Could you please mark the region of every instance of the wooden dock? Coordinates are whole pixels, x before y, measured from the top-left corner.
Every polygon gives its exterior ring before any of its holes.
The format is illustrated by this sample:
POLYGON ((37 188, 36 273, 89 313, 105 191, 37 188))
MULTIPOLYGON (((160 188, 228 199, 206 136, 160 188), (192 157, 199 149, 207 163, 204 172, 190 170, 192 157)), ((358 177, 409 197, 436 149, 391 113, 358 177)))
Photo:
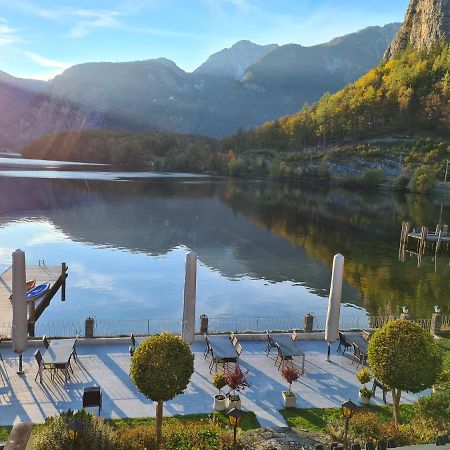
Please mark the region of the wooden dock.
POLYGON ((427 227, 424 226, 420 227, 414 227, 410 228, 409 222, 403 222, 400 237, 400 250, 401 250, 407 247, 409 239, 414 240, 417 244, 417 251, 420 255, 424 253, 428 244, 437 254, 442 247, 449 251, 450 243, 450 237, 448 233, 448 225, 437 224, 435 231, 429 231, 427 227))
MULTIPOLYGON (((36 279, 36 285, 48 282, 50 283, 50 289, 41 297, 35 300, 28 302, 28 321, 29 335, 34 337, 34 324, 49 305, 52 299, 61 287, 61 299, 65 301, 65 286, 67 275, 67 267, 65 263, 60 266, 47 266, 44 264, 26 267, 26 280, 36 279)), ((12 266, 0 275, 0 336, 6 338, 11 338, 11 326, 13 318, 13 307, 11 298, 12 290, 12 266)))

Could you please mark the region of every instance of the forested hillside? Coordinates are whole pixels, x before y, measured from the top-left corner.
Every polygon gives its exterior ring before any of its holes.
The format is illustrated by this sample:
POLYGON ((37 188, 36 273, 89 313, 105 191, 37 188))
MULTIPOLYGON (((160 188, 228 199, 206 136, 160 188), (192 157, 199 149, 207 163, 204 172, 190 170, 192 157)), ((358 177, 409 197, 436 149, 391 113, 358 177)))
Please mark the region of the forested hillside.
POLYGON ((304 107, 299 113, 270 122, 247 133, 235 136, 227 141, 227 145, 240 149, 255 149, 266 148, 282 150, 289 149, 299 149, 309 146, 325 146, 330 144, 343 143, 392 134, 405 134, 417 136, 423 133, 444 137, 449 135, 450 111, 450 46, 446 44, 438 44, 429 50, 417 50, 409 49, 390 60, 384 62, 350 85, 333 95, 325 94, 316 105, 304 107))

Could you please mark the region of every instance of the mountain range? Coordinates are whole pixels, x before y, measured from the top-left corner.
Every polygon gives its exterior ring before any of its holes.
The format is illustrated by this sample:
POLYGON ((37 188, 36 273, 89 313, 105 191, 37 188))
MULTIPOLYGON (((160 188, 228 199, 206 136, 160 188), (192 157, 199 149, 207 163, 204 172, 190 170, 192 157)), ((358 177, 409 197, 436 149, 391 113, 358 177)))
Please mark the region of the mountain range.
POLYGON ((43 134, 72 130, 99 128, 135 131, 163 131, 220 137, 232 134, 241 128, 250 128, 281 116, 297 112, 305 102, 315 102, 326 92, 337 91, 377 65, 399 28, 400 24, 390 24, 383 27, 371 27, 333 40, 327 43, 308 47, 293 44, 280 46, 274 44, 262 46, 244 40, 211 56, 192 73, 186 72, 166 58, 122 63, 87 63, 73 66, 47 83, 17 79, 1 72, 0 77, 0 94, 2 98, 0 128, 0 146, 19 149, 43 134))

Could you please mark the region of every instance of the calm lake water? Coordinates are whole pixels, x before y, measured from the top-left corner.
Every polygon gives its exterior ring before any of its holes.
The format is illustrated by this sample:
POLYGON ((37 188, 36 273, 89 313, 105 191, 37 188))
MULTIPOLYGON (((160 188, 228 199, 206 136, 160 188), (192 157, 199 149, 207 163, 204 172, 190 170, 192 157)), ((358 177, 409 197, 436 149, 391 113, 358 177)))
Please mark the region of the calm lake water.
POLYGON ((399 234, 402 220, 434 228, 440 217, 443 223, 450 223, 450 199, 387 193, 370 194, 337 189, 292 187, 267 182, 234 180, 194 176, 187 174, 112 173, 100 166, 87 167, 49 162, 14 161, 0 158, 0 268, 6 269, 11 263, 11 252, 18 247, 26 250, 27 264, 36 264, 43 259, 48 266, 66 261, 69 267, 66 303, 55 298, 43 317, 50 319, 82 319, 92 314, 99 319, 141 319, 181 317, 184 276, 184 259, 188 250, 196 251, 199 259, 197 315, 204 313, 211 316, 301 316, 308 311, 320 316, 325 316, 333 255, 339 251, 346 257, 343 302, 350 304, 341 311, 344 316, 397 313, 406 304, 415 318, 430 318, 434 305, 440 305, 446 314, 450 313, 450 269, 448 252, 435 259, 432 254, 423 257, 420 268, 415 254, 407 254, 404 262, 399 261, 399 234))

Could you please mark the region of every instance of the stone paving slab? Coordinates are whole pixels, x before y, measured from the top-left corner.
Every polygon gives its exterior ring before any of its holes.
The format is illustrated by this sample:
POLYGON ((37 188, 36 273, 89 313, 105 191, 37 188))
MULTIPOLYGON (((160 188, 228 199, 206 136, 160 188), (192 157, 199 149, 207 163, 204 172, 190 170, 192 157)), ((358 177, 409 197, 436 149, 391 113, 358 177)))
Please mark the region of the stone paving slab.
MULTIPOLYGON (((78 363, 72 364, 75 373, 65 386, 61 377, 51 381, 48 371, 44 372, 44 381, 42 385, 35 381, 37 366, 33 356, 35 348, 29 348, 24 356, 25 375, 19 376, 15 372, 17 359, 10 349, 1 348, 6 367, 0 366, 0 425, 8 425, 20 422, 43 422, 45 418, 69 409, 80 409, 83 388, 94 385, 101 385, 103 393, 102 415, 107 418, 155 416, 155 405, 136 390, 129 376, 130 358, 127 344, 113 345, 77 345, 78 363)), ((298 397, 298 407, 337 407, 350 398, 357 404, 360 384, 356 379, 356 363, 352 365, 350 355, 341 356, 334 351, 331 364, 326 362, 326 343, 318 341, 305 341, 300 344, 306 356, 305 374, 292 386, 298 397)), ((255 412, 262 427, 279 428, 287 425, 278 410, 282 408, 281 392, 288 387, 275 365, 275 354, 267 357, 264 351, 266 346, 265 342, 244 342, 240 366, 249 373, 247 377, 250 387, 241 393, 242 407, 255 412)), ((209 371, 209 361, 203 358, 204 344, 196 343, 191 346, 195 356, 195 372, 189 386, 184 394, 165 404, 165 415, 211 413, 215 389, 211 383, 211 375, 209 371)), ((402 401, 409 404, 416 399, 417 395, 405 394, 402 401)), ((374 402, 381 405, 380 392, 374 402)))

